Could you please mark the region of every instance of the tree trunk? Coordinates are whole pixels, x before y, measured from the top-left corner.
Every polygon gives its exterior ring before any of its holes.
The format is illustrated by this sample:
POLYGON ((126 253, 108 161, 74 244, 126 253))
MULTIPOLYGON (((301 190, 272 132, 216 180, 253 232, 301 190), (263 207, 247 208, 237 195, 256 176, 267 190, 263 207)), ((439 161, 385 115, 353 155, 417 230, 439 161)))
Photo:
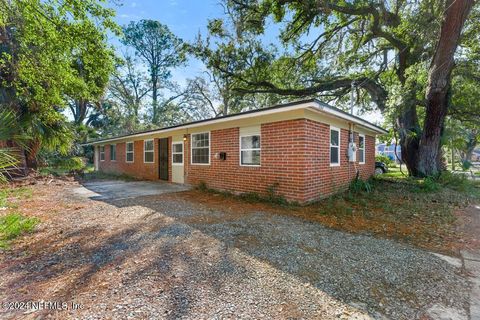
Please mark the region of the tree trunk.
POLYGON ((477 133, 478 132, 474 131, 467 138, 467 140, 465 144, 465 151, 461 153, 462 157, 462 163, 464 163, 467 161, 472 161, 472 158, 473 152, 475 148, 478 143, 477 133))
POLYGON ((158 79, 157 77, 153 72, 151 76, 152 88, 152 121, 153 123, 158 125, 159 116, 158 111, 158 79))
POLYGON ((41 145, 40 141, 36 139, 34 139, 29 143, 28 148, 28 149, 24 151, 25 155, 25 159, 27 167, 27 168, 36 169, 38 168, 37 156, 39 151, 40 151, 41 145))
POLYGON ((408 104, 403 106, 404 110, 400 114, 397 119, 397 129, 399 133, 402 156, 402 160, 408 169, 409 175, 413 176, 417 176, 417 167, 416 169, 419 141, 419 136, 420 130, 415 102, 409 101, 411 102, 405 102, 408 104))
POLYGON ((446 3, 446 10, 441 28, 439 41, 430 67, 428 83, 426 94, 427 103, 426 114, 421 138, 419 143, 416 175, 421 177, 438 175, 443 169, 441 158, 441 138, 443 131, 445 118, 448 110, 448 103, 451 75, 454 65, 454 54, 456 50, 464 23, 473 4, 473 0, 448 0, 446 3))

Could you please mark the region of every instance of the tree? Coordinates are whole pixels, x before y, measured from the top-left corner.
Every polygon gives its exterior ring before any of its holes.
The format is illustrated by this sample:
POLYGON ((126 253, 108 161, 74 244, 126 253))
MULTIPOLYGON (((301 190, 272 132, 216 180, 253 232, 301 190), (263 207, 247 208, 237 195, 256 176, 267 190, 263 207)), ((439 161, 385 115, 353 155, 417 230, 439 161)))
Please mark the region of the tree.
POLYGON ((113 75, 108 90, 110 98, 116 100, 124 106, 126 110, 125 116, 131 118, 134 126, 139 125, 139 112, 145 103, 144 100, 153 89, 148 84, 148 79, 138 67, 136 60, 128 54, 124 54, 123 63, 118 65, 116 71, 113 75))
POLYGON ((446 2, 446 9, 436 50, 429 71, 428 84, 426 92, 426 115, 421 137, 419 143, 417 169, 418 173, 422 176, 427 176, 438 175, 442 169, 441 152, 441 138, 445 120, 448 111, 449 103, 448 93, 451 89, 451 75, 454 65, 454 55, 459 42, 463 26, 473 5, 473 0, 450 0, 446 2))
POLYGON ((157 21, 149 20, 141 20, 136 22, 131 21, 128 26, 124 27, 124 37, 122 41, 125 45, 130 46, 135 49, 135 54, 146 64, 149 74, 152 99, 152 122, 159 125, 161 112, 158 101, 160 95, 159 91, 171 75, 171 68, 181 65, 185 59, 182 40, 178 38, 164 25, 157 21))
POLYGON ((61 111, 67 106, 69 98, 90 100, 96 97, 103 88, 98 79, 108 79, 110 73, 113 69, 113 49, 107 45, 107 31, 119 32, 112 18, 115 12, 103 6, 103 1, 91 0, 76 0, 61 2, 53 0, 41 1, 32 0, 18 1, 0 0, 0 84, 0 103, 3 108, 11 109, 17 116, 23 131, 30 136, 27 148, 24 149, 29 167, 36 167, 36 160, 39 150, 43 148, 58 149, 66 153, 71 147, 72 143, 71 129, 61 111))
MULTIPOLYGON (((472 2, 466 0, 448 1, 446 5, 440 1, 435 0, 411 3, 402 1, 352 1, 348 2, 320 1, 267 1, 225 0, 224 4, 236 36, 235 41, 230 41, 231 33, 224 31, 229 25, 221 20, 211 23, 210 34, 222 40, 205 54, 209 66, 230 77, 234 91, 244 93, 271 93, 287 97, 317 96, 335 101, 339 105, 345 102, 353 81, 358 92, 358 100, 365 110, 371 109, 373 102, 378 109, 395 119, 395 128, 399 133, 403 160, 406 164, 410 174, 415 176, 436 175, 440 166, 438 131, 432 129, 436 124, 443 125, 442 120, 436 120, 439 114, 438 99, 442 97, 442 105, 447 105, 447 95, 443 94, 434 99, 431 91, 427 91, 428 78, 433 83, 440 79, 435 72, 430 72, 430 79, 427 74, 428 65, 442 66, 441 77, 448 82, 444 90, 448 93, 451 64, 444 68, 443 62, 452 61, 462 28, 472 2), (279 38, 283 47, 261 45, 257 38, 264 33, 269 18, 282 27, 279 38), (234 56, 233 70, 224 67, 233 60, 229 58, 234 56), (452 27, 454 31, 448 34, 447 27, 452 27), (444 27, 439 29, 438 22, 444 27)), ((471 22, 467 20, 467 29, 478 23, 478 15, 474 14, 471 22)), ((469 35, 478 36, 478 27, 469 35)), ((464 41, 463 45, 472 45, 464 41)))

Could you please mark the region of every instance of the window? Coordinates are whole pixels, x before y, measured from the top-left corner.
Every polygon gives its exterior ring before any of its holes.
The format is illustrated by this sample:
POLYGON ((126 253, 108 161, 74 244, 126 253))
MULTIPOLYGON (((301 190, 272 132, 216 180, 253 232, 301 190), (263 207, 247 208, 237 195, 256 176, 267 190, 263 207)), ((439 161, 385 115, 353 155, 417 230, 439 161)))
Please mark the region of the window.
POLYGON ((241 165, 250 166, 260 166, 260 156, 261 152, 260 139, 260 135, 253 135, 249 136, 240 136, 240 152, 241 156, 240 163, 241 165))
POLYGON ((100 149, 100 161, 105 161, 105 146, 101 146, 99 147, 100 149))
POLYGON ((110 146, 110 160, 112 161, 116 161, 116 146, 117 145, 113 144, 111 145, 110 146))
POLYGON ((191 134, 191 164, 210 164, 210 132, 205 133, 191 134))
POLYGON ((134 162, 134 142, 127 142, 126 145, 126 162, 130 162, 130 163, 134 162))
POLYGON ((144 140, 144 163, 154 163, 154 140, 152 139, 148 139, 150 140, 144 140))
POLYGON ((177 143, 172 143, 172 164, 177 165, 182 165, 183 163, 183 142, 179 142, 177 143))
POLYGON ((340 129, 331 127, 330 130, 330 165, 332 166, 336 166, 340 165, 340 129))
POLYGON ((360 164, 364 164, 365 162, 365 136, 363 135, 359 135, 359 143, 358 147, 359 157, 359 162, 360 164))

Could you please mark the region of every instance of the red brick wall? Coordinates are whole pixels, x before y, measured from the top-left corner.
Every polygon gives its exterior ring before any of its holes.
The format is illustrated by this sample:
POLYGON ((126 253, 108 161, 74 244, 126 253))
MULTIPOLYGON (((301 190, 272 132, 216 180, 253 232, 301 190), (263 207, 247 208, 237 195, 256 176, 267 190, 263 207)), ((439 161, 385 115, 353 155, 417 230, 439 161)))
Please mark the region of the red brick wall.
MULTIPOLYGON (((357 162, 348 162, 347 151, 349 136, 349 131, 341 128, 340 139, 340 166, 330 166, 330 127, 329 125, 309 120, 306 121, 307 140, 306 160, 308 164, 306 170, 306 178, 307 192, 304 197, 309 201, 320 198, 346 188, 351 180, 355 177, 357 170, 359 170, 362 179, 367 179, 374 173, 375 137, 365 135, 365 163, 360 165, 358 161, 359 157, 357 152, 357 162)), ((358 147, 358 134, 356 132, 353 137, 358 147)))
MULTIPOLYGON (((193 185, 197 184, 202 181, 212 188, 240 192, 254 192, 263 193, 274 184, 278 185, 277 192, 290 200, 305 202, 315 200, 345 188, 359 169, 362 179, 366 179, 374 173, 374 165, 375 139, 371 136, 366 136, 365 164, 349 163, 346 154, 348 143, 348 130, 341 129, 341 165, 336 167, 330 167, 329 140, 330 134, 328 125, 305 119, 300 119, 263 124, 261 128, 261 167, 239 166, 239 128, 233 128, 211 131, 211 162, 210 166, 189 164, 189 146, 186 144, 186 182, 193 185), (217 152, 227 152, 227 160, 223 161, 214 158, 217 152)), ((355 140, 358 145, 358 134, 355 134, 355 140)))
MULTIPOLYGON (((290 200, 304 202, 315 200, 347 187, 350 180, 354 178, 357 168, 364 180, 374 173, 375 137, 366 135, 365 164, 349 163, 346 154, 348 139, 348 130, 341 129, 341 166, 330 167, 329 125, 305 119, 298 119, 261 124, 261 167, 239 166, 239 127, 211 131, 210 140, 210 165, 190 165, 190 135, 184 145, 184 161, 185 183, 195 185, 204 182, 211 188, 236 192, 254 192, 265 194, 268 188, 277 185, 276 191, 290 200), (227 160, 216 159, 215 155, 220 152, 227 152, 227 160)), ((109 145, 105 145, 105 161, 99 161, 101 171, 123 173, 144 179, 158 180, 158 139, 154 139, 155 150, 154 163, 146 165, 143 161, 143 140, 135 141, 134 163, 125 163, 125 143, 117 143, 117 162, 110 161, 109 145)), ((169 149, 169 181, 171 181, 171 149, 169 149)), ((355 133, 355 140, 358 145, 358 135, 355 133)), ((170 136, 168 148, 172 148, 170 136)))
MULTIPOLYGON (((154 163, 144 163, 144 140, 140 140, 134 141, 134 163, 126 163, 126 142, 116 144, 116 161, 110 161, 110 145, 106 144, 105 147, 105 161, 99 161, 99 167, 101 171, 109 173, 120 174, 124 174, 141 179, 150 180, 159 180, 158 157, 158 139, 154 138, 154 163)), ((169 156, 169 181, 171 181, 171 156, 169 156)), ((171 144, 171 138, 169 138, 169 147, 171 144)), ((100 156, 100 150, 99 152, 99 158, 100 156)))
POLYGON ((303 158, 304 140, 304 120, 292 120, 263 124, 261 128, 261 167, 239 166, 239 128, 233 128, 211 131, 211 165, 190 165, 189 145, 186 146, 187 163, 186 168, 186 182, 194 185, 203 180, 209 187, 239 192, 252 192, 265 193, 268 187, 278 183, 278 192, 293 200, 301 201, 305 190, 304 179, 304 162, 303 158), (215 159, 215 154, 219 152, 227 152, 226 161, 215 159))

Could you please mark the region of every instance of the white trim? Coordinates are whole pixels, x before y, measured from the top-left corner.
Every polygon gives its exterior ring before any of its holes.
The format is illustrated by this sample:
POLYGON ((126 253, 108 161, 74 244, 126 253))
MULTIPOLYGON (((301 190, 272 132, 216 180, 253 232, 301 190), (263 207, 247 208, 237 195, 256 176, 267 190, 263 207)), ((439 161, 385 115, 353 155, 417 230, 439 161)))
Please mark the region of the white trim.
POLYGON ((117 157, 117 151, 116 144, 110 144, 110 157, 109 161, 112 162, 116 162, 117 160, 116 161, 117 157), (115 159, 112 159, 112 147, 114 147, 115 151, 115 159))
POLYGON ((94 142, 91 144, 99 144, 111 141, 136 137, 148 136, 153 134, 164 133, 177 130, 186 129, 207 125, 248 118, 252 118, 270 114, 308 108, 314 111, 330 114, 342 119, 356 123, 379 134, 384 134, 389 133, 385 130, 377 127, 365 121, 336 110, 325 104, 315 101, 310 101, 289 106, 270 109, 253 113, 241 114, 234 116, 206 121, 184 125, 166 129, 161 129, 153 131, 135 134, 124 137, 112 138, 100 141, 98 143, 94 142))
POLYGON ((125 162, 128 163, 134 163, 134 159, 135 153, 134 151, 135 145, 134 141, 127 141, 125 144, 125 162), (132 151, 130 152, 128 150, 127 144, 132 144, 133 146, 132 151), (127 159, 128 159, 127 155, 130 153, 132 154, 132 161, 128 161, 127 159))
POLYGON ((365 153, 366 147, 366 139, 364 134, 359 134, 359 139, 358 150, 360 155, 360 150, 362 151, 363 157, 363 162, 359 162, 359 164, 365 164, 366 158, 365 160, 366 155, 366 151, 365 153), (363 139, 364 144, 363 145, 363 149, 360 148, 360 137, 364 138, 363 139))
POLYGON ((314 107, 309 108, 319 112, 323 112, 335 116, 344 120, 347 120, 364 127, 378 134, 386 134, 389 132, 381 128, 373 125, 366 121, 350 115, 346 113, 336 110, 332 108, 328 105, 317 101, 314 107))
POLYGON ((247 113, 218 119, 214 118, 207 121, 177 126, 172 128, 162 129, 130 135, 122 137, 112 138, 91 143, 86 143, 85 145, 91 144, 96 145, 102 144, 111 141, 126 139, 131 139, 137 137, 141 137, 169 132, 177 130, 188 129, 203 126, 248 118, 253 118, 265 115, 301 109, 309 109, 321 113, 332 115, 338 118, 352 122, 372 131, 378 134, 384 134, 388 133, 387 131, 371 124, 366 121, 334 109, 327 105, 318 101, 309 101, 307 102, 301 102, 288 106, 268 109, 252 113, 247 113))
POLYGON ((260 133, 258 134, 250 134, 240 135, 239 138, 239 164, 240 166, 251 167, 261 167, 261 135, 260 133), (260 164, 242 164, 242 151, 260 151, 260 164), (242 149, 242 137, 251 137, 253 136, 259 136, 260 138, 260 148, 258 148, 242 149))
POLYGON ((99 158, 101 162, 104 162, 106 157, 105 156, 105 145, 100 145, 99 148, 99 158), (102 154, 101 148, 102 148, 103 146, 103 161, 101 156, 102 154))
POLYGON ((203 132, 199 132, 191 133, 190 136, 190 164, 193 165, 210 165, 211 163, 211 132, 209 131, 205 131, 203 132), (193 145, 192 141, 193 139, 193 135, 203 134, 207 133, 208 133, 208 143, 209 141, 208 148, 209 152, 208 153, 208 163, 193 163, 193 151, 192 153, 193 145))
POLYGON ((144 140, 143 141, 143 159, 144 163, 148 163, 150 164, 155 163, 155 148, 154 139, 146 139, 144 140), (148 152, 153 152, 153 160, 154 161, 150 162, 145 161, 145 152, 146 154, 145 146, 147 141, 152 141, 153 150, 148 150, 148 152))
POLYGON ((172 161, 171 159, 172 166, 183 166, 184 164, 184 145, 183 141, 172 141, 171 148, 172 152, 171 153, 172 161), (173 160, 175 154, 181 154, 182 156, 182 162, 180 163, 175 163, 173 160), (174 152, 174 145, 181 145, 182 147, 182 152, 174 152))
POLYGON ((333 126, 330 126, 329 134, 329 138, 328 143, 329 141, 329 159, 330 167, 334 167, 342 165, 341 164, 341 156, 340 158, 341 152, 340 153, 341 147, 341 129, 333 126), (331 160, 331 148, 333 147, 337 147, 338 149, 338 163, 332 163, 331 160), (331 132, 333 131, 337 131, 338 133, 338 146, 332 146, 331 141, 331 132))

